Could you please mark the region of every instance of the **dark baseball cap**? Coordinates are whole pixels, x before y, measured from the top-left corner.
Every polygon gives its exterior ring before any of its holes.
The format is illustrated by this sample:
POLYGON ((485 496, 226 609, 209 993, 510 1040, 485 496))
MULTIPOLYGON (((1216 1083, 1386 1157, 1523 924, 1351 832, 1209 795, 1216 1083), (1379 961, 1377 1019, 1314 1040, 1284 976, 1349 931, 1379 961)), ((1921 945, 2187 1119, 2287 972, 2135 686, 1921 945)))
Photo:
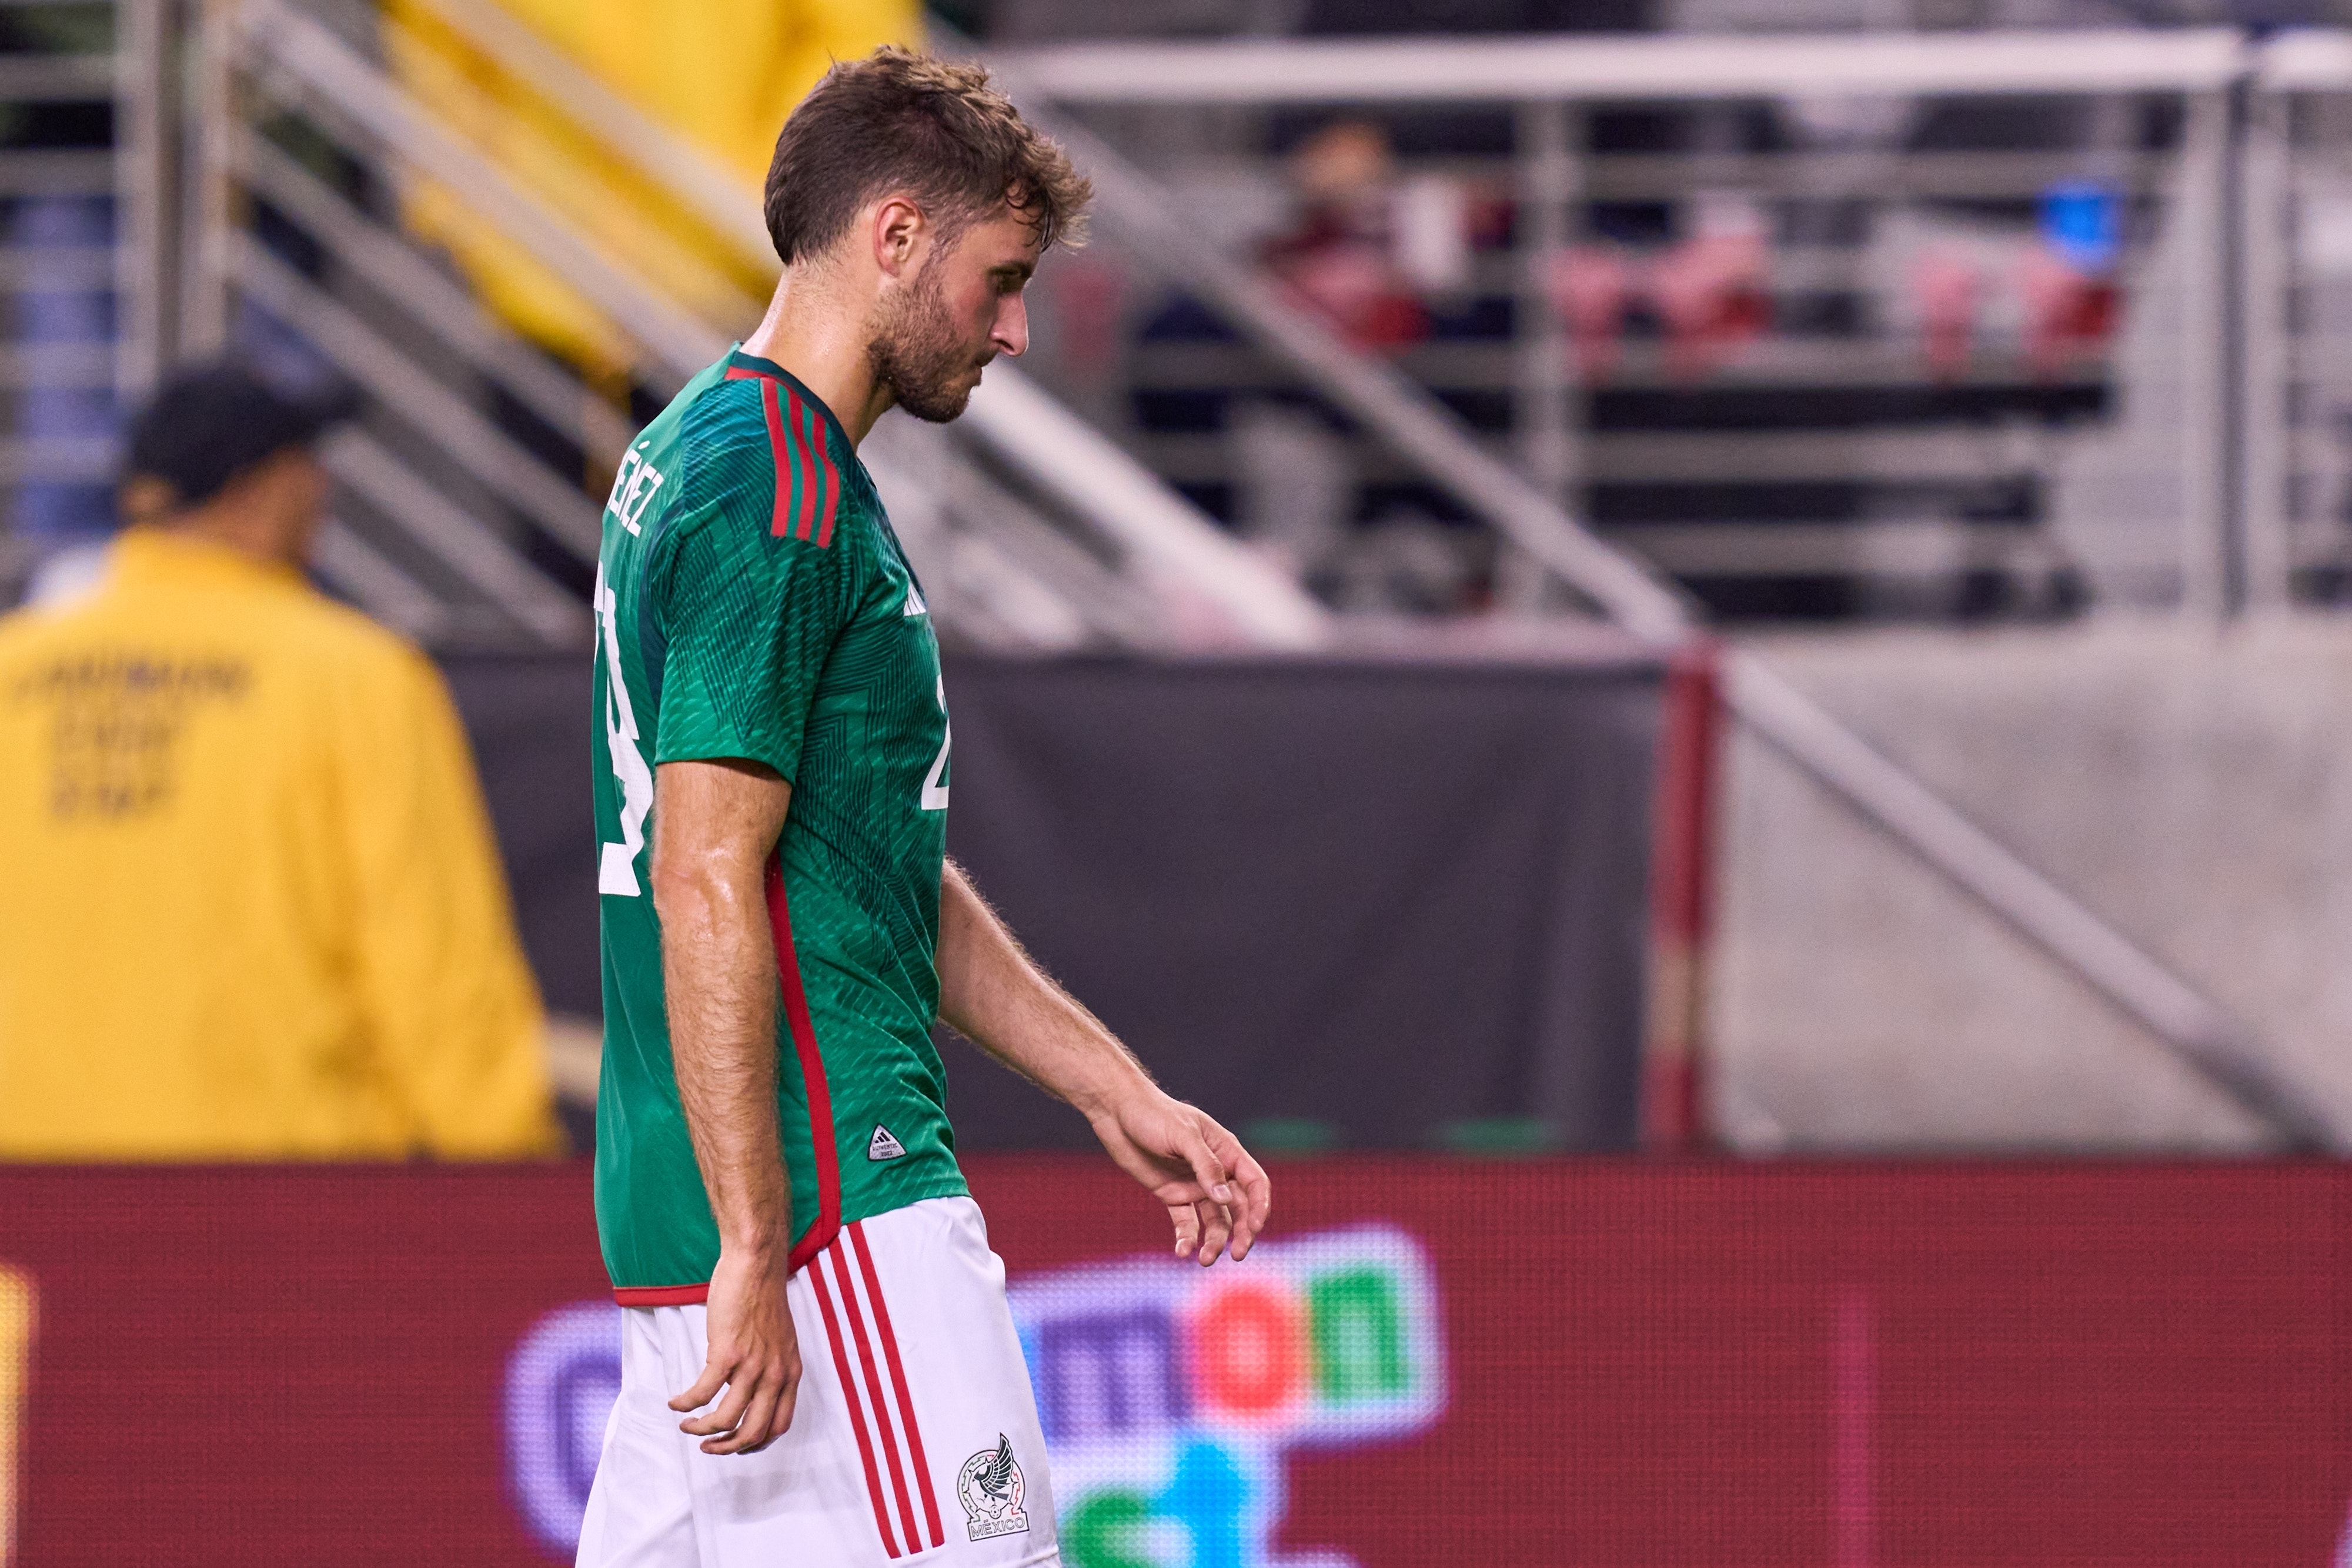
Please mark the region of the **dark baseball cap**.
POLYGON ((357 413, 357 389, 340 382, 313 391, 297 392, 279 386, 240 361, 223 360, 186 366, 171 373, 131 423, 121 478, 152 477, 170 485, 181 507, 201 506, 239 476, 286 449, 310 445, 324 431, 357 413))

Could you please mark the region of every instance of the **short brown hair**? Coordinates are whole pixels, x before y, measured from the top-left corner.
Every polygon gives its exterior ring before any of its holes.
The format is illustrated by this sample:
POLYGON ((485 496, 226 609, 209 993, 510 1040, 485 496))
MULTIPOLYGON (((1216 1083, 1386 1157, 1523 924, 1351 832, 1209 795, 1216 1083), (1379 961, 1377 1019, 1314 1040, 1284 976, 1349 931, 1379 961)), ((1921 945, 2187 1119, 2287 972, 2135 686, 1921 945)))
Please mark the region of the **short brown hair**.
POLYGON ((980 65, 950 62, 887 45, 861 60, 835 64, 789 118, 780 135, 764 191, 764 216, 777 253, 785 264, 824 253, 840 240, 866 204, 894 190, 911 193, 950 236, 1007 204, 1042 235, 1041 248, 1084 243, 1084 210, 1093 190, 1057 144, 1028 125, 980 65))

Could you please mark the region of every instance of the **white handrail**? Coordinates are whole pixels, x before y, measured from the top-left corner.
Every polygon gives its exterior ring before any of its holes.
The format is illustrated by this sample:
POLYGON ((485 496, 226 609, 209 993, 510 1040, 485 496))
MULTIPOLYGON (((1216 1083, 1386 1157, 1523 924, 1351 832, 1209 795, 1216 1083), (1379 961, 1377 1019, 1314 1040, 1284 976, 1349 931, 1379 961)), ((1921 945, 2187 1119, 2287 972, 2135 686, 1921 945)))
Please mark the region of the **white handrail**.
POLYGON ((1862 97, 2212 90, 2228 85, 2245 70, 2245 42, 2235 28, 2123 30, 1736 37, 1532 37, 1082 44, 992 52, 990 60, 1046 97, 1064 102, 1240 103, 1518 102, 1542 99, 1613 101, 1791 96, 1862 97))
POLYGON ((1156 575, 1181 580, 1209 593, 1247 640, 1272 648, 1301 650, 1321 646, 1330 638, 1329 614, 1293 583, 1259 562, 1239 543, 1206 521, 1163 482, 1024 376, 1003 374, 1002 365, 992 367, 963 415, 1001 455, 1017 465, 1030 480, 1105 531, 1156 575))
POLYGON ((2352 31, 2314 28, 2287 30, 2263 42, 2254 51, 2255 78, 2262 87, 2273 92, 2352 89, 2352 31))

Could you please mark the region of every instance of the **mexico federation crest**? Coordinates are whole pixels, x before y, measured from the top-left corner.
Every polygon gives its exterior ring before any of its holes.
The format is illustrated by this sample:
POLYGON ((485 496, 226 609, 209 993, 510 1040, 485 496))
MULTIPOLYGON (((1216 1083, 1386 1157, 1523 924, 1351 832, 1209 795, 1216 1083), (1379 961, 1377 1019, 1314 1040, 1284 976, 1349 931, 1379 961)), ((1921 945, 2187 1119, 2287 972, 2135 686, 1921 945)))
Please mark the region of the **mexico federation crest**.
POLYGON ((1027 1531, 1030 1521, 1022 1507, 1025 1490, 1023 1475, 1010 1447, 1009 1438, 1000 1433, 998 1447, 973 1454, 961 1467, 957 1485, 959 1500, 967 1516, 970 1540, 976 1542, 1027 1531))

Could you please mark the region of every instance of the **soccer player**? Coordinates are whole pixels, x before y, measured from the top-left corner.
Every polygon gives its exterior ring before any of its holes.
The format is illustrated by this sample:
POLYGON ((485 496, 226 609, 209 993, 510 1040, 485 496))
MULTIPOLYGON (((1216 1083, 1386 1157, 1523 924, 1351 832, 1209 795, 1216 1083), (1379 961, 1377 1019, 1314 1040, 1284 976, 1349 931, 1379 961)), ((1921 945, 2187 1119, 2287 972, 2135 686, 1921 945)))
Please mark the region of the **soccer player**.
POLYGON ((957 417, 992 358, 1026 348, 1024 287, 1051 244, 1072 236, 1090 192, 1058 147, 1033 131, 980 69, 887 49, 834 69, 786 122, 767 180, 765 213, 785 274, 754 337, 698 376, 628 451, 607 507, 598 585, 596 789, 607 1034, 598 1116, 597 1207, 605 1260, 625 1313, 623 1381, 583 1529, 582 1565, 877 1564, 901 1557, 1009 1565, 1057 1561, 1045 1453, 997 1260, 953 1156, 931 1027, 937 1017, 1085 1113, 1111 1156, 1168 1208, 1179 1257, 1242 1259, 1267 1219, 1268 1179, 1231 1133, 1166 1093, 1089 1013, 1035 968, 943 850, 952 753, 936 641, 922 592, 855 449, 891 406, 935 423, 957 417))

